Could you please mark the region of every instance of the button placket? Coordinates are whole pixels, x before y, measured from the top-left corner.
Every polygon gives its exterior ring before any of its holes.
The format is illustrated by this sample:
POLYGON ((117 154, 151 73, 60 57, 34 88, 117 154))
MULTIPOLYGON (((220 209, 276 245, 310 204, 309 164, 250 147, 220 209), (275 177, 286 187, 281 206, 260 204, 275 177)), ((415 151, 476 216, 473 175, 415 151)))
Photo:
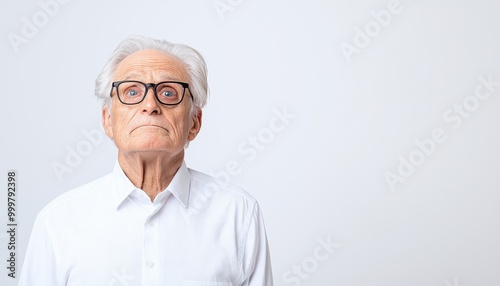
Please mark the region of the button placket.
POLYGON ((144 285, 150 285, 154 286, 156 285, 160 285, 159 257, 160 249, 160 242, 159 240, 160 232, 158 223, 154 221, 158 219, 155 215, 146 217, 144 225, 144 231, 143 262, 143 269, 144 285))

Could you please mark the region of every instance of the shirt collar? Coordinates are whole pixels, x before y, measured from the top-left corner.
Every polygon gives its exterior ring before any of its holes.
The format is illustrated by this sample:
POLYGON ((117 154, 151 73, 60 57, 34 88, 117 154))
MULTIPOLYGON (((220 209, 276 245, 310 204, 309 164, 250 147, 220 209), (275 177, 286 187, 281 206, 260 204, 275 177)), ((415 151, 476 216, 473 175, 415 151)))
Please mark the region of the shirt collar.
MULTIPOLYGON (((112 182, 112 199, 113 205, 118 209, 121 204, 130 196, 133 191, 137 189, 128 178, 117 161, 111 174, 112 182)), ((186 209, 188 205, 190 189, 190 174, 184 160, 183 162, 170 183, 163 192, 167 191, 174 195, 174 196, 186 209)))
POLYGON ((187 209, 189 199, 190 189, 190 174, 187 167, 184 161, 183 162, 176 173, 174 177, 168 186, 166 190, 170 191, 180 202, 187 209))

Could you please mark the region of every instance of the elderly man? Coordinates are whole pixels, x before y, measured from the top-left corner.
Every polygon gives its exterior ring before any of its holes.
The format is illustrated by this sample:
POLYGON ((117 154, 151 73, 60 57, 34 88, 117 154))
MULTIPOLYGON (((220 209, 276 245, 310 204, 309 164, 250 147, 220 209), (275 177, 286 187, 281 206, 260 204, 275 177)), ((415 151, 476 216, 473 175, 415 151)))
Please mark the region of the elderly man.
POLYGON ((105 131, 118 148, 118 159, 113 171, 106 176, 63 194, 46 206, 36 217, 23 267, 19 285, 55 286, 60 285, 142 285, 146 286, 165 285, 249 285, 273 285, 269 253, 263 220, 258 204, 249 194, 235 186, 221 186, 216 179, 185 167, 184 151, 189 142, 194 140, 201 128, 203 107, 207 97, 207 72, 205 62, 199 53, 188 46, 142 37, 133 37, 122 42, 106 65, 96 81, 96 95, 103 99, 102 120, 105 131))

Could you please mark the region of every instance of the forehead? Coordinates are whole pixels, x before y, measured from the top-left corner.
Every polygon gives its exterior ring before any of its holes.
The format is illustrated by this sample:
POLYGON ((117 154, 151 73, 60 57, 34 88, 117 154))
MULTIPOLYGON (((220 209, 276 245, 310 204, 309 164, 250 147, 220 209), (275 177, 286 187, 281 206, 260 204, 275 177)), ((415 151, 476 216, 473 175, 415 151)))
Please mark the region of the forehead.
POLYGON ((145 79, 152 80, 172 80, 187 81, 187 74, 185 66, 180 60, 164 52, 157 50, 142 50, 129 55, 120 62, 115 73, 115 80, 123 80, 130 79, 141 80, 145 79))

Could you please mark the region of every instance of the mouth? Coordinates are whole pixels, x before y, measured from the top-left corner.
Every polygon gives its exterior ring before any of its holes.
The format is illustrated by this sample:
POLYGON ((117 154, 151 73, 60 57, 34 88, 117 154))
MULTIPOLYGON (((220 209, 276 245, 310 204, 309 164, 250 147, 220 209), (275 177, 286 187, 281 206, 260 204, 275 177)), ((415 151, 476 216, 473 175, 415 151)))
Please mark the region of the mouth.
POLYGON ((165 127, 158 125, 153 124, 150 124, 146 125, 142 125, 135 127, 132 131, 132 132, 139 129, 149 129, 153 130, 162 129, 168 132, 168 131, 165 127))

